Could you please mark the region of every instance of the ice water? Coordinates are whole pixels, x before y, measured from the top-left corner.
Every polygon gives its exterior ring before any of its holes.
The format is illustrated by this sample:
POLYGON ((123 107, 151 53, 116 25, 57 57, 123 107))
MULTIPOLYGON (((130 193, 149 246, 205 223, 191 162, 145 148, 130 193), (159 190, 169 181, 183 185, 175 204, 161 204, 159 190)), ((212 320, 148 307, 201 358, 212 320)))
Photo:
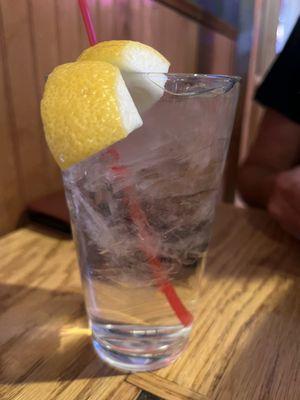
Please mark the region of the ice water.
MULTIPOLYGON (((161 100, 143 115, 143 126, 122 141, 78 164, 64 172, 64 183, 72 221, 73 233, 77 249, 88 315, 93 335, 94 346, 100 357, 119 369, 134 371, 140 371, 159 368, 174 360, 186 345, 190 327, 181 323, 158 286, 156 277, 149 265, 149 255, 143 251, 145 238, 141 235, 136 219, 130 210, 130 202, 137 204, 144 216, 143 221, 151 242, 151 256, 158 260, 166 277, 187 309, 196 316, 201 294, 201 281, 218 191, 231 131, 236 100, 225 89, 208 91, 200 90, 201 94, 193 95, 188 92, 194 85, 183 82, 187 96, 177 96, 166 92, 161 100)), ((181 90, 181 82, 171 83, 173 90, 181 90)))

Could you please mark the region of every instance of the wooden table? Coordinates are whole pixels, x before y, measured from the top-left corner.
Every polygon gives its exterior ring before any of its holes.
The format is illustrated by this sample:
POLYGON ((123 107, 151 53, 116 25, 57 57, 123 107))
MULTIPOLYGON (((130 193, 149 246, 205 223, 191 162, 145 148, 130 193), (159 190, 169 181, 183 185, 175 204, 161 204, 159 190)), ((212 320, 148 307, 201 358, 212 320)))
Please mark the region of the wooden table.
POLYGON ((199 312, 201 316, 195 325, 189 348, 173 366, 151 373, 125 375, 111 369, 98 360, 90 344, 73 243, 68 239, 33 226, 20 229, 2 238, 0 244, 0 399, 49 400, 100 400, 167 399, 254 400, 258 399, 283 400, 300 400, 300 252, 299 243, 288 237, 263 212, 252 210, 239 210, 229 206, 221 206, 217 216, 199 312))

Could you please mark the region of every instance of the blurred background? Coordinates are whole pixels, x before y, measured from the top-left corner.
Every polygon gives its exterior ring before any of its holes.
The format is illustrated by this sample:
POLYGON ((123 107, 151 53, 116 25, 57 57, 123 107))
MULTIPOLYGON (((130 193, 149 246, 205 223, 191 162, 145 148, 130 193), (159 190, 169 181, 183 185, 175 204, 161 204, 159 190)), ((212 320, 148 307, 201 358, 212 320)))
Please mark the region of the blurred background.
MULTIPOLYGON (((246 155, 255 135, 264 110, 252 101, 255 90, 278 52, 280 52, 300 12, 300 0, 111 0, 89 0, 93 20, 97 29, 98 40, 129 39, 140 41, 154 47, 165 55, 171 62, 171 71, 228 74, 239 75, 243 78, 241 96, 224 179, 222 196, 225 201, 231 202, 235 200, 236 173, 238 164, 246 155)), ((61 174, 45 144, 39 112, 39 106, 46 75, 58 64, 73 61, 88 44, 76 0, 0 0, 0 222, 0 235, 10 232, 30 218, 44 221, 67 229, 68 215, 63 203, 61 174)))

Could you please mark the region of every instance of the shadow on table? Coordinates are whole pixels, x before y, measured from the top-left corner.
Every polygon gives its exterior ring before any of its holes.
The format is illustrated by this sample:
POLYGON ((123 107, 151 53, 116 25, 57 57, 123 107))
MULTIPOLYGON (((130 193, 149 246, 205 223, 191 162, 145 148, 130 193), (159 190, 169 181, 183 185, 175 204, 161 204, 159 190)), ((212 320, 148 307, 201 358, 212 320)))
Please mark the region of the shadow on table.
POLYGON ((26 227, 29 227, 31 231, 52 237, 56 239, 58 239, 62 241, 68 241, 72 240, 72 235, 68 226, 61 228, 58 224, 57 228, 54 222, 52 225, 48 224, 43 224, 41 220, 41 222, 30 221, 29 225, 26 227))
POLYGON ((45 289, 27 286, 0 284, 0 383, 15 384, 27 382, 67 381, 77 379, 107 377, 122 374, 108 367, 99 360, 92 347, 90 333, 86 320, 83 299, 81 293, 45 289))

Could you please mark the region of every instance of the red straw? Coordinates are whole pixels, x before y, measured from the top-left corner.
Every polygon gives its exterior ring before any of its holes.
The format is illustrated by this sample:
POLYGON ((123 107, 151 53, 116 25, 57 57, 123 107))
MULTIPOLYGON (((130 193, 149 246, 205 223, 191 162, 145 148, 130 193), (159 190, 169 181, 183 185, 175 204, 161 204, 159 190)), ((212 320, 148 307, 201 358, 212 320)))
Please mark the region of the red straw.
POLYGON ((89 41, 90 45, 92 46, 96 44, 97 42, 96 35, 91 18, 89 11, 88 4, 87 6, 86 0, 78 0, 82 16, 85 26, 89 41))
MULTIPOLYGON (((183 325, 188 326, 192 324, 193 320, 193 316, 185 307, 178 296, 174 288, 168 279, 163 266, 158 258, 154 256, 155 252, 155 247, 153 243, 152 235, 148 231, 149 224, 146 216, 139 204, 133 189, 130 185, 124 188, 124 201, 128 207, 131 218, 138 230, 138 236, 143 240, 140 240, 140 248, 146 257, 151 268, 157 285, 166 297, 171 307, 178 318, 183 325)), ((115 175, 121 177, 128 176, 129 172, 125 166, 114 165, 111 169, 115 175)), ((107 151, 112 157, 116 164, 120 158, 118 151, 112 148, 107 151)))
MULTIPOLYGON (((155 253, 152 244, 151 246, 152 239, 146 229, 148 222, 146 216, 140 207, 136 199, 132 188, 129 187, 124 190, 127 197, 126 201, 128 205, 132 220, 135 224, 142 239, 140 247, 147 258, 148 262, 151 267, 158 286, 165 295, 171 307, 178 318, 183 325, 187 326, 191 325, 193 318, 192 314, 184 306, 164 272, 163 266, 157 257, 153 255, 155 253)), ((78 0, 81 12, 91 47, 97 43, 96 36, 86 0, 78 0)), ((115 166, 111 169, 117 174, 127 174, 127 168, 119 166, 115 166)), ((110 149, 109 153, 113 157, 114 161, 119 161, 119 153, 114 149, 110 149)))

